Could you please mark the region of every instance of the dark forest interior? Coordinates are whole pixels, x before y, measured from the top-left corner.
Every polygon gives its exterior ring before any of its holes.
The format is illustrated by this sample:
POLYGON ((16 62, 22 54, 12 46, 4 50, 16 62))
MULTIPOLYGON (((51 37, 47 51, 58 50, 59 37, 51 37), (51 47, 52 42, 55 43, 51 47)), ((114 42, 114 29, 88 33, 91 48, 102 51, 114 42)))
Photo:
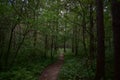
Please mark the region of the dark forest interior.
POLYGON ((0 0, 0 80, 120 80, 120 0, 0 0))

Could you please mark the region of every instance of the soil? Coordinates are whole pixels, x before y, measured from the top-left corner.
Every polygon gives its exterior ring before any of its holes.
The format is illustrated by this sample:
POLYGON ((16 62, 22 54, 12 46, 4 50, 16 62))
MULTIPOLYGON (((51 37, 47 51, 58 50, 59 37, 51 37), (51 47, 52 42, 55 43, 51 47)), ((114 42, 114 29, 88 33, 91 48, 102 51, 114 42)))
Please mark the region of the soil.
POLYGON ((64 61, 64 55, 62 54, 61 53, 57 61, 54 63, 48 66, 42 73, 39 78, 39 80, 57 80, 58 76, 59 73, 64 61))

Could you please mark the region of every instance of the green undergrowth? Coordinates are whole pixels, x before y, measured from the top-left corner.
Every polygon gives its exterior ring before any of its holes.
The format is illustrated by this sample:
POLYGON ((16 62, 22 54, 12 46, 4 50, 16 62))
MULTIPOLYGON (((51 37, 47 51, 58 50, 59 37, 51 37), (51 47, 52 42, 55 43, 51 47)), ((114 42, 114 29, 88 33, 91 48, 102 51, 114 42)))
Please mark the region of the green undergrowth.
POLYGON ((0 74, 0 80, 38 80, 39 76, 46 67, 53 62, 55 62, 50 60, 51 59, 42 59, 42 60, 34 62, 34 61, 28 64, 26 64, 23 62, 22 66, 21 64, 14 67, 9 70, 10 71, 2 72, 0 74))
POLYGON ((65 59, 64 64, 61 70, 59 75, 59 79, 57 80, 91 80, 95 74, 94 75, 94 71, 90 68, 92 67, 86 65, 89 65, 85 62, 87 62, 87 59, 83 57, 84 58, 79 59, 81 58, 79 56, 75 57, 72 56, 74 55, 69 55, 65 54, 65 59))
MULTIPOLYGON (((96 68, 96 62, 95 58, 92 62, 87 58, 87 56, 83 54, 76 56, 74 56, 69 50, 66 54, 65 52, 65 58, 64 63, 60 71, 58 80, 94 80, 96 68)), ((114 71, 113 71, 114 69, 114 65, 113 67, 114 61, 112 55, 113 57, 113 53, 108 50, 106 50, 105 69, 105 74, 106 72, 105 76, 105 80, 113 80, 114 74, 113 75, 114 71)))

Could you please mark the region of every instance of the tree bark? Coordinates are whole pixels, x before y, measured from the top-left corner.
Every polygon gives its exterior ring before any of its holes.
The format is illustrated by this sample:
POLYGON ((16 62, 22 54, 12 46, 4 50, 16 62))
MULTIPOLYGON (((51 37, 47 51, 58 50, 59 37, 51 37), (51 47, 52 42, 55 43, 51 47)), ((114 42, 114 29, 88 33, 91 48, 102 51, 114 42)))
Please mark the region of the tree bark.
POLYGON ((78 54, 78 36, 77 25, 75 28, 75 56, 79 55, 78 54))
POLYGON ((114 46, 114 50, 115 62, 115 71, 114 80, 120 80, 120 1, 116 0, 112 0, 112 19, 113 33, 114 46))
POLYGON ((91 2, 90 7, 90 48, 89 46, 90 52, 90 59, 93 60, 94 56, 94 34, 93 30, 94 26, 93 21, 93 6, 91 2))
POLYGON ((95 80, 104 80, 105 74, 105 69, 104 71, 105 67, 105 52, 104 37, 104 33, 105 35, 104 28, 104 23, 103 8, 103 0, 96 0, 96 10, 97 16, 96 14, 97 22, 97 58, 96 73, 95 80))
POLYGON ((8 67, 8 60, 10 59, 8 59, 10 55, 11 43, 12 45, 13 33, 15 28, 20 21, 19 18, 13 26, 10 33, 10 37, 8 45, 8 48, 5 56, 5 60, 6 70, 8 67))
POLYGON ((86 26, 85 17, 85 13, 83 13, 83 20, 82 33, 83 41, 83 45, 85 53, 87 53, 86 50, 87 50, 86 47, 86 41, 85 34, 86 26))
POLYGON ((53 51, 54 39, 53 34, 51 37, 51 60, 53 60, 53 51))
POLYGON ((72 29, 72 52, 75 53, 74 46, 74 41, 75 43, 74 39, 75 41, 74 37, 75 31, 74 30, 74 26, 72 29))
POLYGON ((64 54, 66 51, 66 41, 64 36, 64 54))
POLYGON ((44 57, 46 58, 47 53, 48 49, 48 35, 45 35, 45 44, 44 42, 45 46, 45 50, 44 57))

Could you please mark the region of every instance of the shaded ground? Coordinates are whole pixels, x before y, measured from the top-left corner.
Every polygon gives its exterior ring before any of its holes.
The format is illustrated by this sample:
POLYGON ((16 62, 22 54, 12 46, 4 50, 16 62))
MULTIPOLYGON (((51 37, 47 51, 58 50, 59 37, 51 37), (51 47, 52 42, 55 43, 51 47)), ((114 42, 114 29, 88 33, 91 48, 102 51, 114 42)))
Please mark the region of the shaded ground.
POLYGON ((60 54, 58 61, 53 64, 52 64, 45 69, 41 75, 40 74, 39 80, 57 80, 58 75, 61 68, 63 64, 64 59, 64 55, 62 54, 60 54))

